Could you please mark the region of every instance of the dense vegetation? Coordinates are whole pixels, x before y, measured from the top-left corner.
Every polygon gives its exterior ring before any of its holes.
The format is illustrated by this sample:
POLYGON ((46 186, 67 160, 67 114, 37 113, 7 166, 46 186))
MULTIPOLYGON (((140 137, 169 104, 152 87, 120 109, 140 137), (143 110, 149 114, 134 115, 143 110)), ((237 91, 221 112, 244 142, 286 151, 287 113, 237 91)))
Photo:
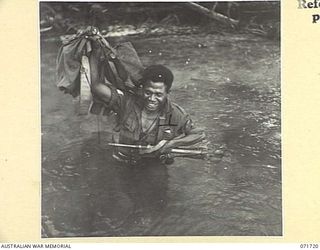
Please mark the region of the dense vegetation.
POLYGON ((237 20, 238 24, 237 26, 228 25, 212 19, 202 13, 190 8, 187 3, 180 2, 172 3, 161 2, 141 3, 109 2, 105 3, 81 2, 40 2, 40 22, 42 34, 46 34, 54 32, 60 34, 73 33, 79 28, 83 26, 92 25, 97 27, 101 30, 111 31, 112 27, 129 25, 133 28, 145 27, 151 29, 155 27, 174 27, 185 27, 207 29, 207 31, 228 30, 232 32, 248 32, 271 38, 279 38, 280 34, 280 2, 270 2, 200 2, 198 4, 213 12, 221 14, 228 18, 237 20))

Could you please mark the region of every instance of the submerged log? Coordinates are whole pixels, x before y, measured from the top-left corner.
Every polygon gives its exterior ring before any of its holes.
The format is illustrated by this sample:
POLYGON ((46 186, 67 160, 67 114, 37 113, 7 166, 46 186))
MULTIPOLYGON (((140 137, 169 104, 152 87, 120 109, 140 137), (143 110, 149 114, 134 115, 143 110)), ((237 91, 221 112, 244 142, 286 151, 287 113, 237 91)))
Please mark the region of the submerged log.
POLYGON ((191 2, 185 2, 186 5, 192 9, 210 18, 222 23, 230 25, 233 27, 238 25, 239 21, 238 21, 216 12, 212 10, 210 10, 198 4, 191 2))

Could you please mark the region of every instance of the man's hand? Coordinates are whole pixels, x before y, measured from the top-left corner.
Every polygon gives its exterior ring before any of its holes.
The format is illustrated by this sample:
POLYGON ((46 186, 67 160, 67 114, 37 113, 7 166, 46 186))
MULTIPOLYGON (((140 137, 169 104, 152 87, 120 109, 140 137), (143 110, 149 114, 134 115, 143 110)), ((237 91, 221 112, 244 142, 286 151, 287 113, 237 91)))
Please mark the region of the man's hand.
POLYGON ((140 149, 139 152, 141 154, 148 154, 155 153, 162 154, 169 153, 171 149, 182 146, 189 146, 194 144, 195 143, 199 142, 205 138, 205 137, 204 133, 201 133, 197 134, 193 134, 185 135, 183 134, 178 136, 173 139, 168 141, 166 140, 161 140, 157 145, 148 147, 147 149, 140 149))
POLYGON ((168 141, 166 140, 161 140, 157 145, 149 147, 150 148, 145 149, 141 149, 139 150, 139 154, 149 154, 157 152, 157 151, 162 152, 162 148, 166 145, 168 141))
POLYGON ((173 141, 171 140, 172 141, 167 141, 167 143, 166 143, 159 149, 159 153, 162 154, 169 153, 172 148, 174 148, 173 141))

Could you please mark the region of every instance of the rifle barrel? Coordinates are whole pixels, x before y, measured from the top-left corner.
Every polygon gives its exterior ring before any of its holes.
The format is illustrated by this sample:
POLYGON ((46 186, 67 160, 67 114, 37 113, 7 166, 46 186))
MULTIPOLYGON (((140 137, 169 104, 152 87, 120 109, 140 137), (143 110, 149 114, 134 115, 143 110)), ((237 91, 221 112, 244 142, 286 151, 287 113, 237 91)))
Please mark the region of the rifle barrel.
POLYGON ((188 149, 181 149, 175 148, 170 151, 173 153, 188 154, 203 154, 203 151, 202 150, 188 149))
POLYGON ((142 149, 146 149, 150 148, 150 146, 136 145, 125 144, 117 143, 108 143, 108 145, 113 146, 120 147, 131 148, 142 149))

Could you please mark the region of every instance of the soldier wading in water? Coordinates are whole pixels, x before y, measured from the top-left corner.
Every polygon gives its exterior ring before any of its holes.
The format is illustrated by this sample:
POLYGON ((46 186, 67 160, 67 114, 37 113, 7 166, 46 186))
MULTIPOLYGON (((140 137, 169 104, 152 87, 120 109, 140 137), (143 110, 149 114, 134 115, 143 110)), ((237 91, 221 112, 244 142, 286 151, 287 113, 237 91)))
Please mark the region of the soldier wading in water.
POLYGON ((146 68, 142 74, 142 78, 140 82, 140 88, 136 94, 128 92, 121 92, 113 86, 102 83, 99 79, 98 69, 99 65, 95 53, 90 56, 91 78, 91 92, 96 100, 103 103, 105 107, 109 108, 117 114, 120 122, 119 140, 119 144, 135 145, 131 147, 116 147, 113 157, 119 161, 130 164, 136 164, 140 163, 145 159, 160 160, 164 163, 169 164, 173 162, 173 158, 165 157, 174 148, 191 145, 204 139, 204 133, 198 129, 194 128, 192 121, 189 116, 181 107, 171 101, 168 95, 173 81, 173 74, 169 69, 162 65, 153 65, 146 68))

